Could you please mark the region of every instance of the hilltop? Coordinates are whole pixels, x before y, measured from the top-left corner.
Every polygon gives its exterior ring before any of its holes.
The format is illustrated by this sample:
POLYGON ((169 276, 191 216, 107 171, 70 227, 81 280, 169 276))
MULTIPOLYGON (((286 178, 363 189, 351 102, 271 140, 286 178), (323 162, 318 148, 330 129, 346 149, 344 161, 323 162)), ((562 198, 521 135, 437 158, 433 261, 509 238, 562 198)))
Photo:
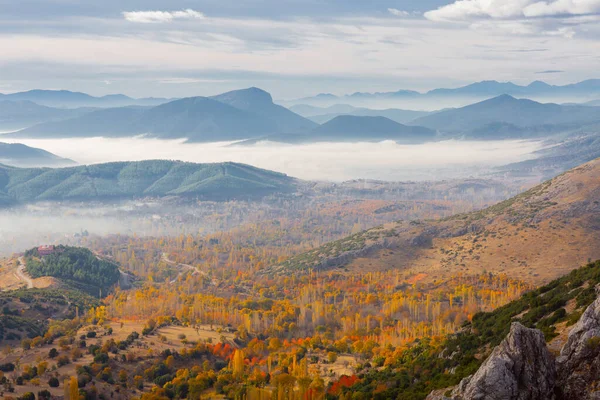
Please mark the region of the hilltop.
POLYGON ((0 166, 0 204, 5 206, 40 201, 84 201, 130 199, 145 197, 179 196, 218 200, 237 198, 254 198, 280 192, 288 192, 294 190, 297 180, 286 175, 241 164, 231 163, 197 164, 175 161, 156 161, 120 162, 57 169, 41 168, 24 169, 0 166))
POLYGON ((597 245, 600 239, 600 158, 569 171, 522 194, 484 210, 436 221, 419 221, 391 223, 336 241, 289 259, 282 264, 270 267, 261 272, 266 275, 303 274, 311 270, 341 269, 349 272, 354 271, 399 269, 407 275, 420 276, 422 281, 434 283, 449 276, 462 273, 503 273, 537 283, 544 283, 568 272, 572 267, 600 257, 600 250, 597 245))

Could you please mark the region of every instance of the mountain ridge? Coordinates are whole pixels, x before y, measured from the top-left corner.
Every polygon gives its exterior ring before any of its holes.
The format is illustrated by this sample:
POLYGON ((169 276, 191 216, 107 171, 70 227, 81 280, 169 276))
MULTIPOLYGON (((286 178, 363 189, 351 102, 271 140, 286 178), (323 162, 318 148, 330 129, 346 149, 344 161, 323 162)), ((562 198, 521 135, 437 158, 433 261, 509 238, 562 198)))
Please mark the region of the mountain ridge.
POLYGON ((600 121, 600 107, 595 114, 595 109, 587 106, 564 106, 552 103, 541 103, 527 99, 518 99, 506 94, 460 108, 442 111, 411 121, 416 125, 421 125, 433 129, 443 130, 447 132, 464 132, 479 128, 485 125, 496 123, 507 123, 522 127, 576 123, 582 125, 600 121))
POLYGON ((516 96, 555 95, 569 96, 580 95, 592 96, 600 93, 600 79, 590 79, 579 82, 563 85, 551 85, 541 81, 534 81, 526 85, 519 85, 512 82, 501 82, 494 80, 486 80, 472 83, 454 88, 439 88, 422 92, 411 90, 401 90, 386 92, 359 92, 343 95, 324 94, 287 101, 287 103, 294 104, 311 103, 315 101, 339 101, 345 99, 377 99, 398 97, 417 98, 430 98, 467 95, 474 96, 494 97, 504 94, 508 94, 516 96))
POLYGON ((137 99, 121 94, 114 94, 97 97, 81 92, 75 92, 67 90, 52 90, 34 89, 29 91, 6 94, 0 94, 0 100, 5 99, 5 100, 30 101, 43 106, 62 108, 93 107, 109 107, 139 105, 157 105, 169 101, 169 99, 157 98, 141 98, 137 99))

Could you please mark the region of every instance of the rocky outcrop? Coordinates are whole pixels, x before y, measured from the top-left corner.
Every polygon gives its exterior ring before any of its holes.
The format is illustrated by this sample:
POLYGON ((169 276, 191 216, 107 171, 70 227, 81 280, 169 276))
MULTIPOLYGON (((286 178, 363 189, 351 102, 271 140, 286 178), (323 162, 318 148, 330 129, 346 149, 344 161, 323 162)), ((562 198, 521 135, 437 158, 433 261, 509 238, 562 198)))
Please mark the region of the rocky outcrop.
POLYGON ((561 393, 561 397, 566 400, 577 400, 600 399, 600 297, 594 303, 587 308, 569 334, 568 339, 561 351, 560 355, 557 359, 557 368, 559 375, 559 386, 561 393))
POLYGON ((600 297, 587 308, 571 331, 556 361, 548 351, 543 335, 539 330, 529 329, 518 323, 513 323, 509 334, 505 339, 492 353, 475 374, 462 380, 457 387, 432 392, 426 400, 553 400, 600 400, 600 297))
POLYGON ((555 398, 554 393, 556 381, 555 361, 547 348, 542 332, 535 329, 529 329, 518 323, 513 323, 509 334, 499 346, 494 349, 492 353, 475 374, 462 380, 448 398, 449 393, 443 394, 433 394, 428 397, 429 400, 451 399, 456 400, 550 400, 555 398))

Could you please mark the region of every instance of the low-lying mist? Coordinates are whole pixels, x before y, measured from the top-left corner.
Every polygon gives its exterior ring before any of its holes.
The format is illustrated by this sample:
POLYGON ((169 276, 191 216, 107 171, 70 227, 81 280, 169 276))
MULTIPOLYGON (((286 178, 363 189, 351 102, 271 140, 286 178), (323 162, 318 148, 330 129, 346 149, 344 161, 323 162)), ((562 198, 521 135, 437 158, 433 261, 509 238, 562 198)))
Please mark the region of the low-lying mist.
POLYGON ((160 140, 139 137, 118 139, 106 138, 63 139, 41 139, 5 140, 44 149, 62 157, 68 158, 83 164, 90 164, 117 161, 135 161, 151 159, 167 159, 203 163, 230 161, 243 163, 284 173, 302 179, 340 181, 362 178, 392 181, 407 180, 430 180, 476 176, 485 173, 488 168, 533 158, 532 153, 542 147, 541 142, 527 141, 457 141, 453 140, 415 145, 402 145, 389 141, 378 143, 328 143, 291 145, 269 142, 260 142, 251 146, 237 146, 230 143, 186 143, 182 140, 160 140))

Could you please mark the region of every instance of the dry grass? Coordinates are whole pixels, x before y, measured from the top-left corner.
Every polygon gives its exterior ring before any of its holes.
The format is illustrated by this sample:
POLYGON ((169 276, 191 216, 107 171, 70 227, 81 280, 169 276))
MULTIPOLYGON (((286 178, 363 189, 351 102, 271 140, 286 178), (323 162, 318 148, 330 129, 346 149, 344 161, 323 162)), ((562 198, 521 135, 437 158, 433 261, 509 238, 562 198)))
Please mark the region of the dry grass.
MULTIPOLYGON (((18 276, 16 272, 18 267, 17 261, 17 257, 12 257, 4 260, 0 260, 0 291, 9 291, 27 287, 27 283, 18 276)), ((42 278, 32 279, 34 288, 40 288, 40 289, 53 287, 60 287, 60 283, 57 279, 50 277, 40 277, 42 278)))

